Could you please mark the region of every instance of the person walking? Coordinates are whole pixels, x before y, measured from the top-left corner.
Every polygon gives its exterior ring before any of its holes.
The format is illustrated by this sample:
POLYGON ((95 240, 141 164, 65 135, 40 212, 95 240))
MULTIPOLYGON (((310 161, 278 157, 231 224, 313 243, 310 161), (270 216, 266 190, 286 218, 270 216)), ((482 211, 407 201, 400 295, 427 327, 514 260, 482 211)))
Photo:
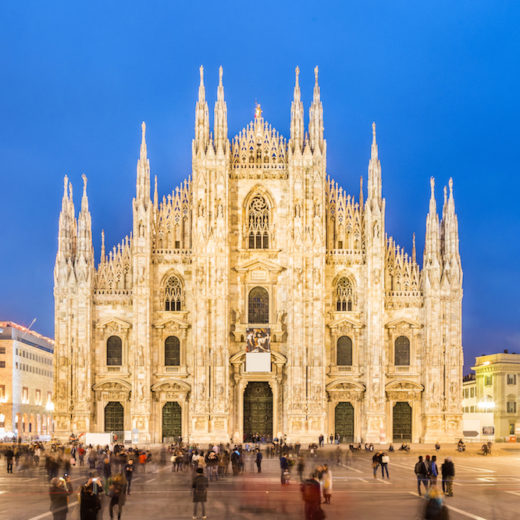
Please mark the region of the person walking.
POLYGON ((99 493, 102 488, 101 483, 95 477, 90 477, 86 483, 82 487, 80 493, 80 520, 98 520, 98 513, 101 508, 101 501, 99 495, 99 493))
POLYGON ((443 501, 442 495, 436 487, 432 487, 428 493, 426 499, 426 503, 424 507, 424 512, 422 518, 425 520, 449 520, 449 513, 447 508, 443 501))
POLYGON ((389 457, 387 453, 382 453, 381 458, 382 479, 384 479, 385 471, 386 473, 387 479, 389 479, 388 466, 389 461, 389 457))
POLYGON ((51 481, 49 490, 50 502, 50 510, 53 515, 53 520, 66 520, 68 509, 68 498, 72 493, 72 487, 69 476, 63 478, 54 477, 51 481))
POLYGON ((438 468, 436 460, 437 460, 435 455, 433 455, 431 460, 430 467, 430 486, 436 486, 437 484, 438 472, 438 468))
POLYGON ((324 464, 323 469, 321 481, 322 481, 322 485, 324 501, 325 504, 331 504, 332 486, 332 474, 327 464, 324 464))
POLYGON ((125 478, 122 473, 118 473, 113 477, 110 478, 108 484, 108 493, 110 497, 110 501, 109 510, 110 519, 113 519, 113 510, 116 505, 118 508, 118 520, 121 520, 122 509, 126 501, 127 482, 125 478))
POLYGON ((14 452, 12 448, 10 447, 9 446, 5 452, 5 455, 7 467, 7 473, 13 473, 13 464, 14 452))
POLYGON ((321 520, 326 517, 320 507, 321 501, 321 489, 319 480, 316 471, 310 478, 305 480, 301 485, 301 490, 305 508, 305 520, 321 520))
POLYGON ((416 475, 417 479, 417 487, 419 496, 421 496, 421 483, 423 484, 426 492, 428 491, 428 479, 427 475, 428 471, 426 466, 423 460, 423 456, 419 456, 418 461, 415 466, 414 471, 416 475))
POLYGON ((130 457, 127 463, 124 468, 125 477, 127 482, 127 495, 131 495, 131 486, 133 475, 135 469, 134 465, 134 461, 130 457))
POLYGON ((455 474, 455 470, 453 461, 452 461, 451 457, 447 457, 441 467, 442 481, 443 485, 443 489, 446 496, 453 497, 453 482, 455 474))
POLYGON ((303 482, 303 474, 305 467, 305 461, 303 457, 303 456, 300 455, 298 458, 297 465, 297 471, 299 478, 300 482, 303 482))
POLYGON ((288 484, 289 466, 289 462, 287 458, 283 453, 280 457, 281 480, 281 484, 288 484))
POLYGON ((257 472, 260 473, 261 473, 261 468, 263 456, 260 450, 258 449, 257 448, 256 453, 255 461, 257 468, 257 472))
POLYGON ((208 478, 204 474, 204 470, 201 468, 197 468, 195 477, 194 477, 192 482, 193 500, 194 505, 193 514, 193 520, 197 520, 199 518, 198 515, 199 503, 201 507, 202 520, 206 520, 206 515, 205 504, 207 500, 207 491, 209 484, 208 478))
POLYGON ((373 476, 375 480, 377 477, 377 470, 381 462, 381 452, 377 451, 379 452, 375 452, 372 458, 373 476))

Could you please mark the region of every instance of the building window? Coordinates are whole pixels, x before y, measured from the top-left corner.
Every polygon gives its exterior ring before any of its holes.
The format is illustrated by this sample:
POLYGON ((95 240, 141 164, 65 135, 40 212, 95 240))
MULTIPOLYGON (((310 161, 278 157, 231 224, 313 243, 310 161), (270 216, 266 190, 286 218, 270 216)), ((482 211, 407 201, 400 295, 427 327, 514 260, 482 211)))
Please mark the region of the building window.
POLYGON ((6 347, 0 347, 0 354, 5 354, 6 352, 6 347))
POLYGON ((22 390, 22 402, 23 404, 27 404, 29 401, 28 387, 23 387, 22 390))
POLYGON ((516 414, 516 401, 508 401, 507 404, 507 413, 512 413, 516 414))
POLYGON ((0 368, 5 368, 6 366, 6 362, 2 360, 1 362, 0 360, 0 368))
POLYGON ((40 389, 36 389, 35 394, 35 402, 37 405, 41 405, 41 391, 40 389))
POLYGON ((347 277, 343 277, 337 282, 336 289, 336 310, 339 312, 352 311, 353 307, 353 288, 352 283, 347 277))
POLYGON ((410 366, 410 343, 409 339, 405 336, 399 336, 395 341, 395 355, 394 359, 397 366, 410 366))
POLYGON ((5 390, 6 390, 6 386, 4 385, 0 385, 0 401, 3 401, 5 399, 6 395, 5 390))
POLYGON ((108 366, 122 366, 122 341, 120 337, 116 336, 110 336, 107 341, 106 350, 106 362, 108 366))
POLYGON ((485 376, 484 381, 484 385, 487 386, 491 386, 492 384, 492 377, 490 374, 489 376, 485 376))
POLYGON ((475 395, 475 389, 476 388, 472 387, 470 389, 470 397, 474 397, 475 395))
POLYGON ((255 287, 249 292, 248 301, 248 322, 254 324, 269 323, 269 295, 267 290, 262 287, 255 287))
POLYGON ((180 343, 179 339, 175 336, 169 336, 165 341, 164 350, 165 366, 180 366, 180 343))
POLYGON ((510 385, 516 385, 516 374, 508 374, 507 377, 507 384, 510 385))
POLYGON ((337 341, 337 366, 352 366, 352 341, 350 337, 346 336, 341 336, 337 341))
POLYGON ((255 195, 250 202, 248 208, 247 217, 248 229, 247 227, 248 245, 249 249, 269 249, 270 209, 264 197, 260 195, 255 195))
POLYGON ((167 281, 164 291, 164 307, 166 311, 180 311, 182 307, 182 286, 179 279, 175 276, 171 276, 167 281))
POLYGON ((124 429, 124 410, 123 405, 119 402, 109 402, 106 406, 104 411, 105 419, 105 432, 122 432, 124 429))

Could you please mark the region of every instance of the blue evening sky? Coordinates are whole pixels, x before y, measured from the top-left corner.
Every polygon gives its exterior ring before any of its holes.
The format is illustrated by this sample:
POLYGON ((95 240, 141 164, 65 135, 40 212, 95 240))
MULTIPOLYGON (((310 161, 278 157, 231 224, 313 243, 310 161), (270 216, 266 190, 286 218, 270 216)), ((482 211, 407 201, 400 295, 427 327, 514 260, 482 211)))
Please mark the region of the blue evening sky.
POLYGON ((319 65, 328 155, 328 173, 357 198, 360 174, 366 177, 373 119, 376 123, 387 209, 387 231, 410 252, 412 232, 416 232, 418 251, 422 253, 431 175, 437 179, 437 203, 442 207, 442 186, 453 176, 464 274, 463 334, 466 368, 476 355, 509 349, 520 352, 519 300, 520 278, 520 219, 518 207, 519 176, 518 165, 520 4, 512 1, 382 1, 142 2, 3 1, 0 10, 0 74, 0 221, 2 232, 0 255, 0 317, 27 325, 36 317, 35 330, 53 337, 53 271, 64 174, 68 174, 74 184, 76 209, 79 205, 82 172, 87 174, 96 261, 99 257, 101 228, 105 229, 108 248, 130 233, 141 120, 146 121, 152 175, 157 173, 161 198, 190 174, 191 146, 200 63, 205 66, 207 95, 212 115, 219 65, 223 65, 230 137, 252 120, 256 100, 261 103, 265 118, 287 137, 295 66, 300 65, 303 100, 307 115, 313 87, 313 66, 319 65))

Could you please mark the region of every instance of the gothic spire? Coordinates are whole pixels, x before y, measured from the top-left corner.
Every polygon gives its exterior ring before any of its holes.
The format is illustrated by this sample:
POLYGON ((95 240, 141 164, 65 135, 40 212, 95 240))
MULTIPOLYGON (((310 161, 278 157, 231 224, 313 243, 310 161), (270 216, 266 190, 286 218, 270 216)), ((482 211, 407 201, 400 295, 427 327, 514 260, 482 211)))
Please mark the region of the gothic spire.
POLYGON ((304 123, 303 105, 301 101, 301 95, 299 83, 299 67, 297 66, 295 70, 295 84, 292 104, 291 105, 291 113, 290 138, 291 148, 293 152, 297 149, 301 151, 303 145, 304 123))
POLYGON ((101 246, 100 263, 104 263, 106 261, 105 244, 105 236, 104 231, 102 228, 101 237, 101 246))
POLYGON ((324 150, 324 144, 323 133, 324 129, 323 122, 323 109, 320 97, 320 90, 318 82, 318 67, 316 66, 314 70, 315 74, 315 83, 312 102, 309 113, 309 134, 311 147, 314 153, 318 150, 322 153, 324 150))
POLYGON ((205 98, 205 94, 203 66, 201 64, 200 69, 200 75, 199 96, 196 105, 195 128, 194 153, 205 152, 209 142, 209 114, 208 105, 205 98))
POLYGON ((416 262, 416 242, 415 231, 413 234, 412 257, 412 260, 415 265, 416 262))
POLYGON ((78 259, 82 259, 88 264, 93 264, 93 253, 91 227, 91 217, 88 206, 88 200, 86 188, 87 188, 87 178, 85 174, 82 175, 83 183, 83 192, 81 204, 81 209, 78 218, 78 245, 77 249, 78 259))
POLYGON ((214 116, 214 127, 215 147, 217 152, 220 150, 225 153, 227 140, 227 107, 224 98, 224 90, 222 78, 223 76, 223 69, 221 65, 219 68, 219 84, 217 94, 217 100, 215 104, 214 116))
POLYGON ((435 180, 432 176, 430 180, 431 192, 429 207, 429 211, 427 216, 424 254, 423 263, 423 268, 431 267, 432 268, 440 268, 440 230, 435 197, 435 180))
POLYGON ((371 148, 371 156, 368 168, 368 200, 380 203, 382 199, 382 190, 381 167, 380 161, 378 157, 378 148, 376 140, 376 125, 374 121, 372 124, 372 132, 373 138, 371 148))
MULTIPOLYGON (((446 208, 442 223, 442 233, 444 238, 443 261, 445 269, 451 269, 452 273, 449 275, 457 274, 457 273, 461 274, 460 263, 458 225, 458 221, 455 209, 455 205, 453 193, 453 181, 451 177, 449 180, 449 196, 445 204, 446 208)), ((454 280, 453 275, 450 279, 454 280)))
POLYGON ((140 149, 140 156, 137 163, 136 199, 137 200, 143 202, 146 206, 150 199, 150 170, 149 161, 147 156, 146 133, 146 123, 143 121, 141 126, 142 130, 142 139, 140 149))
POLYGON ((65 259, 71 257, 71 250, 72 246, 71 237, 70 214, 69 209, 69 199, 68 192, 69 184, 67 174, 64 177, 64 191, 62 201, 62 207, 59 218, 58 247, 57 259, 60 258, 65 259))

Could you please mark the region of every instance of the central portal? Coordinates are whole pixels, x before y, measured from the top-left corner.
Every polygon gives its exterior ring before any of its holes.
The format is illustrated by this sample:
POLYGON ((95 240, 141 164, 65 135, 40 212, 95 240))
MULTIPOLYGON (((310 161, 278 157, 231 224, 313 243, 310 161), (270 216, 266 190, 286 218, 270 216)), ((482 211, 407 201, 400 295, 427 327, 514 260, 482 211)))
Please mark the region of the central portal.
POLYGON ((273 432, 273 395, 270 386, 267 382, 249 382, 244 392, 244 399, 243 397, 244 409, 243 432, 245 441, 251 440, 252 435, 257 435, 272 438, 273 432))

